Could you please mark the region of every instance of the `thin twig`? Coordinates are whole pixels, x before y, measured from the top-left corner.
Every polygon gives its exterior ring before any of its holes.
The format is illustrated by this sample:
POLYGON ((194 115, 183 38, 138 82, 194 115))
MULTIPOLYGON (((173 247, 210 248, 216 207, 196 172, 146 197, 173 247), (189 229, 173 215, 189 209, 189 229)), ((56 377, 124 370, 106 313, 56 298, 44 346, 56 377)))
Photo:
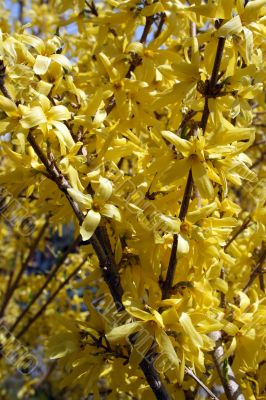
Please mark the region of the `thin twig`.
POLYGON ((8 279, 6 288, 5 293, 3 296, 3 305, 6 298, 7 297, 10 290, 14 274, 16 266, 17 260, 17 255, 18 255, 16 252, 14 259, 14 268, 10 268, 10 270, 8 272, 8 279))
POLYGON ((213 360, 225 392, 226 398, 229 400, 246 400, 240 390, 239 384, 236 381, 234 373, 230 365, 227 366, 227 374, 225 375, 223 366, 224 364, 224 351, 222 343, 222 335, 221 331, 216 331, 209 333, 210 338, 216 343, 215 348, 212 354, 213 360))
POLYGON ((23 24, 23 20, 24 6, 24 0, 19 0, 18 3, 19 6, 18 19, 19 20, 21 24, 23 24))
POLYGON ((164 23, 165 23, 166 15, 164 12, 162 12, 160 18, 157 30, 156 31, 154 34, 154 39, 155 39, 161 34, 164 23))
POLYGON ((98 17, 98 13, 97 8, 94 1, 88 2, 90 1, 86 0, 85 2, 87 6, 88 6, 91 13, 92 14, 97 17, 98 17))
POLYGON ((244 221, 241 226, 237 228, 235 232, 234 232, 232 236, 228 241, 224 247, 224 251, 228 250, 227 249, 236 238, 248 227, 251 221, 251 217, 249 215, 244 221))
POLYGON ((58 294, 69 282, 77 273, 81 268, 86 261, 86 256, 82 261, 72 272, 58 287, 54 292, 46 301, 40 309, 39 311, 35 313, 35 315, 31 317, 27 323, 19 332, 16 336, 17 339, 21 338, 28 330, 31 326, 46 310, 48 306, 55 298, 58 294))
POLYGON ((150 31, 150 29, 154 21, 154 16, 152 15, 147 17, 146 16, 146 20, 145 24, 141 37, 139 41, 143 44, 146 43, 147 38, 150 31))
POLYGON ((247 292, 250 287, 256 278, 256 277, 262 273, 263 266, 266 259, 266 247, 264 244, 262 248, 262 253, 257 263, 250 276, 248 281, 245 286, 243 290, 243 292, 247 292))
MULTIPOLYGON (((154 16, 148 16, 146 19, 145 25, 140 39, 140 43, 144 44, 145 43, 151 27, 154 21, 154 16)), ((125 78, 129 79, 131 77, 131 73, 134 72, 136 67, 141 64, 142 60, 140 56, 136 55, 134 55, 132 61, 125 77, 125 78)), ((116 105, 115 97, 114 94, 107 100, 109 102, 108 103, 105 109, 106 113, 109 115, 116 105)))
POLYGON ((183 119, 179 126, 177 130, 177 133, 181 133, 182 130, 190 119, 197 114, 197 111, 191 110, 183 117, 183 119))
POLYGON ((63 265, 67 258, 69 254, 75 250, 80 241, 80 237, 78 235, 78 238, 74 240, 74 241, 67 249, 62 255, 56 263, 54 268, 52 270, 43 284, 35 294, 30 301, 27 306, 21 313, 17 318, 13 324, 9 329, 10 332, 13 332, 17 326, 24 317, 28 312, 30 309, 36 302, 42 294, 56 274, 62 265, 63 265))
MULTIPOLYGON (((213 94, 216 87, 219 71, 220 66, 225 42, 225 38, 219 38, 217 48, 216 55, 208 88, 205 94, 205 99, 204 108, 200 125, 204 134, 206 129, 209 116, 208 97, 213 94)), ((162 295, 163 300, 168 297, 173 283, 177 262, 178 235, 173 235, 173 242, 170 259, 168 267, 166 279, 163 286, 162 295)), ((193 183, 192 171, 190 170, 182 202, 179 218, 182 222, 184 220, 187 213, 192 191, 193 183)), ((194 28, 191 33, 194 34, 194 28)))
MULTIPOLYGON (((177 261, 178 234, 174 234, 169 264, 168 266, 166 278, 163 286, 162 295, 162 299, 168 298, 173 284, 176 269, 177 261)), ((193 183, 192 172, 190 169, 188 176, 184 194, 179 214, 179 219, 183 222, 186 216, 188 209, 192 191, 193 183)))
POLYGON ((219 38, 218 40, 218 44, 214 63, 210 80, 205 96, 204 108, 201 122, 201 126, 204 133, 205 132, 209 115, 208 98, 208 97, 213 96, 215 91, 216 85, 218 78, 219 70, 222 58, 224 46, 225 44, 225 38, 219 38))
POLYGON ((48 225, 48 220, 46 220, 32 244, 29 251, 28 255, 24 262, 23 262, 19 271, 13 283, 10 287, 7 293, 1 308, 0 313, 0 318, 2 318, 7 307, 11 299, 13 294, 17 288, 24 272, 28 266, 34 255, 37 247, 44 234, 45 231, 48 225))
POLYGON ((185 373, 188 375, 198 383, 206 392, 213 400, 219 400, 215 394, 202 382, 192 370, 186 367, 185 369, 185 373))

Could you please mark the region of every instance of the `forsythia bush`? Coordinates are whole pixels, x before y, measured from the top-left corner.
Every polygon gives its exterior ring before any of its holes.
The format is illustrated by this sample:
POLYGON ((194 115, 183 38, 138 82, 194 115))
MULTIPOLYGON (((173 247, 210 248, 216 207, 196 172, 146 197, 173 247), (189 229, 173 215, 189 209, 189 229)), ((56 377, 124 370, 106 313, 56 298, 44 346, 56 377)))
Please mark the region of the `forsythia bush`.
POLYGON ((266 123, 265 96, 266 72, 265 54, 266 20, 264 0, 107 0, 98 2, 79 0, 22 0, 11 4, 1 1, 0 32, 0 209, 1 213, 0 306, 0 360, 1 399, 21 398, 43 398, 66 399, 266 399, 266 303, 264 278, 266 253, 265 130, 266 123), (28 354, 28 363, 18 366, 22 354, 28 354), (29 358, 36 362, 35 369, 30 368, 29 358))

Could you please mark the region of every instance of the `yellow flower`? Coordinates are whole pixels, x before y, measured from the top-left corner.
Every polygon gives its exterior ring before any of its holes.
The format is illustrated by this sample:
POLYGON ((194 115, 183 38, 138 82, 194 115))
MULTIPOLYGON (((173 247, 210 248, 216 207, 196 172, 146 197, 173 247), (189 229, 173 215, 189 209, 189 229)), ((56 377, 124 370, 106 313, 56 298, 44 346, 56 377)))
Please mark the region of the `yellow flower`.
POLYGON ((106 217, 115 219, 117 221, 121 221, 121 216, 118 208, 111 204, 106 202, 111 198, 112 192, 112 182, 105 178, 100 177, 98 186, 93 197, 89 194, 85 195, 79 191, 75 189, 67 189, 72 198, 80 205, 85 208, 89 210, 81 226, 80 231, 82 237, 84 241, 89 240, 95 231, 97 227, 100 223, 102 215, 106 217))
POLYGON ((168 168, 157 177, 163 185, 168 185, 183 177, 187 177, 191 168, 193 179, 200 193, 201 197, 213 199, 214 195, 214 191, 212 181, 226 186, 226 177, 231 180, 233 176, 239 177, 237 183, 241 183, 241 179, 256 180, 255 174, 245 164, 248 160, 246 156, 239 154, 245 144, 241 140, 249 139, 250 143, 254 138, 254 130, 247 128, 236 128, 229 124, 228 129, 220 130, 219 135, 207 134, 204 137, 199 130, 198 135, 191 137, 188 141, 169 131, 162 131, 162 136, 175 146, 176 150, 182 154, 183 158, 172 162, 168 168))
POLYGON ((34 127, 38 127, 44 135, 51 131, 56 135, 60 143, 63 155, 65 152, 65 148, 71 149, 75 143, 67 126, 61 121, 65 121, 71 119, 71 114, 65 106, 61 105, 52 106, 48 98, 43 95, 39 95, 38 102, 40 104, 32 107, 20 106, 22 111, 22 119, 20 120, 21 126, 25 129, 29 129, 34 127))
POLYGON ((53 62, 60 65, 64 68, 69 71, 71 68, 71 63, 64 55, 56 53, 62 47, 62 43, 61 39, 57 36, 55 36, 51 39, 50 39, 45 42, 41 39, 24 33, 22 34, 16 34, 15 36, 17 40, 22 42, 35 48, 38 53, 39 53, 36 58, 33 67, 33 71, 38 75, 43 75, 47 72, 50 65, 53 62))
MULTIPOLYGON (((107 339, 112 343, 126 342, 130 343, 130 336, 138 332, 134 345, 131 357, 137 359, 139 363, 144 358, 155 338, 162 354, 167 357, 171 364, 172 369, 173 368, 179 367, 180 361, 175 351, 172 343, 169 337, 165 331, 165 328, 162 316, 158 311, 147 305, 143 306, 131 298, 125 296, 125 300, 123 302, 127 312, 133 317, 134 321, 114 328, 106 335, 107 339)), ((165 364, 162 368, 166 368, 165 364)), ((157 368, 158 366, 158 359, 157 361, 157 368)))
POLYGON ((0 120, 0 133, 11 132, 17 131, 17 130, 21 129, 20 125, 18 123, 21 117, 21 109, 11 100, 4 96, 0 95, 0 107, 2 112, 3 110, 7 117, 0 120))

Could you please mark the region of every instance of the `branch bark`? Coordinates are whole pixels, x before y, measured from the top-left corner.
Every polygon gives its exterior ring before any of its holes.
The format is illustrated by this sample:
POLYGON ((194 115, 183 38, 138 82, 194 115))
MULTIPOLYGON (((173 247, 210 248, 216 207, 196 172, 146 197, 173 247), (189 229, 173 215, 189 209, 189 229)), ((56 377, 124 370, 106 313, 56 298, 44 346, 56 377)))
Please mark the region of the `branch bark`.
POLYGON ((225 394, 228 400, 246 400, 240 390, 239 384, 236 381, 234 373, 230 365, 228 365, 228 372, 225 377, 223 369, 224 355, 224 351, 222 343, 222 336, 221 331, 214 331, 208 335, 214 340, 216 344, 215 349, 212 354, 213 360, 222 384, 225 392, 225 394))
POLYGON ((77 273, 81 268, 86 261, 86 257, 72 272, 59 286, 55 291, 47 300, 40 309, 40 310, 31 317, 27 323, 19 332, 16 336, 17 339, 21 338, 28 330, 31 326, 46 310, 48 306, 55 298, 58 294, 69 282, 77 273))
POLYGON ((262 253, 255 267, 250 276, 248 281, 245 286, 243 290, 243 292, 247 292, 250 287, 253 283, 257 276, 258 276, 263 273, 263 266, 265 262, 266 258, 266 247, 264 244, 262 248, 262 253))
POLYGON ((43 293, 60 268, 64 263, 71 252, 74 251, 81 239, 79 236, 68 248, 55 264, 55 266, 43 284, 33 297, 26 307, 17 318, 13 324, 9 329, 10 332, 13 332, 17 326, 24 317, 29 311, 30 309, 36 302, 43 293))
MULTIPOLYGON (((167 271, 167 273, 162 292, 162 299, 165 299, 169 297, 171 289, 173 284, 175 272, 176 271, 177 259, 178 236, 176 233, 173 237, 173 243, 171 251, 170 259, 167 271)), ((192 172, 190 169, 188 176, 184 194, 179 214, 179 219, 183 222, 186 216, 188 209, 192 191, 193 183, 192 172)))
POLYGON ((9 303, 14 293, 18 286, 24 272, 28 266, 33 257, 37 247, 44 234, 45 231, 48 225, 48 221, 46 219, 46 221, 40 230, 40 231, 35 239, 32 244, 27 257, 24 262, 23 262, 19 271, 13 283, 9 288, 7 292, 0 311, 0 318, 2 318, 9 303))

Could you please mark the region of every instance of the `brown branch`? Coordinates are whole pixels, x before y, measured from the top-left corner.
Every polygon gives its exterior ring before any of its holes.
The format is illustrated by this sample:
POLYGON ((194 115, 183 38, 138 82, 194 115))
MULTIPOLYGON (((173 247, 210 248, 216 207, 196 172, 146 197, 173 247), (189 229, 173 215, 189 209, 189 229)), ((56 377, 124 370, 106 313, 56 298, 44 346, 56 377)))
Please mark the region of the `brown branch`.
MULTIPOLYGON (((170 259, 168 267, 165 281, 163 285, 162 294, 162 299, 168 298, 173 284, 175 272, 176 270, 177 260, 178 234, 174 234, 173 239, 173 243, 171 251, 170 259)), ((184 194, 179 214, 179 219, 183 222, 186 216, 188 209, 192 191, 193 183, 192 172, 190 169, 188 176, 184 194)))
POLYGON ((185 368, 185 373, 188 375, 198 383, 205 391, 213 400, 219 400, 215 394, 197 377, 192 370, 186 367, 185 368))
POLYGON ((88 6, 91 13, 92 14, 97 17, 98 17, 98 12, 95 4, 94 1, 88 2, 90 1, 86 0, 85 2, 87 6, 88 6))
MULTIPOLYGON (((145 25, 140 39, 140 43, 144 44, 145 43, 151 27, 154 21, 154 16, 147 16, 146 19, 145 25)), ((126 74, 125 78, 129 79, 131 76, 131 72, 134 72, 135 68, 139 65, 141 64, 142 60, 140 56, 134 54, 132 62, 131 61, 129 69, 126 74)), ((108 99, 108 103, 105 109, 107 114, 110 114, 113 109, 116 105, 115 97, 114 94, 108 99)))
MULTIPOLYGON (((99 259, 100 265, 104 279, 110 289, 119 310, 123 308, 122 303, 122 295, 123 291, 121 285, 117 267, 111 261, 108 256, 108 252, 104 249, 103 244, 98 236, 97 232, 91 237, 90 241, 99 259)), ((33 136, 32 132, 30 130, 28 137, 29 142, 38 156, 41 160, 45 166, 48 173, 51 179, 55 182, 59 189, 63 192, 70 204, 81 226, 85 218, 77 203, 76 203, 69 194, 67 189, 72 188, 53 160, 48 160, 42 151, 40 147, 33 136)))
POLYGON ((64 194, 68 200, 72 208, 80 223, 82 223, 84 219, 83 213, 82 213, 77 204, 68 193, 68 189, 72 187, 70 185, 53 160, 49 160, 43 152, 33 135, 30 129, 28 135, 28 140, 35 152, 38 156, 46 168, 49 175, 50 179, 54 181, 58 187, 64 194))
POLYGON ((219 70, 222 58, 224 46, 225 44, 225 38, 219 38, 218 40, 218 44, 214 63, 210 80, 205 94, 205 98, 204 107, 201 123, 201 127, 203 131, 204 132, 205 132, 207 125, 209 115, 208 98, 214 95, 216 95, 215 92, 217 82, 218 78, 219 70))
MULTIPOLYGON (((3 298, 5 302, 6 297, 7 297, 10 290, 14 274, 16 267, 17 258, 17 254, 16 252, 14 259, 14 268, 10 268, 10 270, 8 272, 8 279, 6 287, 5 292, 3 295, 3 298)), ((4 305, 4 302, 3 303, 4 305)))
POLYGON ((165 22, 166 18, 166 14, 163 12, 162 11, 160 18, 157 30, 156 31, 154 34, 154 39, 155 39, 161 34, 163 26, 165 22))
POLYGON ((250 148, 261 145, 266 144, 266 140, 261 140, 257 142, 255 142, 250 146, 250 148))
POLYGON ((17 326, 24 317, 28 312, 32 306, 34 304, 35 304, 38 299, 42 294, 56 274, 62 265, 63 265, 67 258, 69 254, 75 250, 80 241, 80 236, 78 236, 78 238, 73 241, 73 242, 62 255, 56 263, 55 266, 52 270, 43 284, 35 294, 30 301, 27 306, 21 313, 13 324, 9 329, 10 332, 13 332, 17 326))
POLYGON ((150 31, 152 25, 154 21, 154 17, 152 14, 151 16, 147 16, 146 19, 145 25, 140 39, 139 42, 143 44, 146 43, 148 35, 150 31))
POLYGON ((263 152, 261 155, 250 167, 251 170, 257 167, 264 159, 266 155, 266 153, 263 152))
POLYGON ((232 236, 228 241, 224 247, 224 251, 227 250, 227 249, 231 244, 240 234, 241 233, 248 227, 251 221, 251 217, 249 215, 243 222, 241 226, 237 228, 235 232, 234 232, 232 236))
POLYGON ((48 220, 46 220, 46 221, 40 230, 40 231, 37 236, 33 242, 31 246, 27 257, 24 262, 23 262, 19 271, 13 283, 10 287, 3 302, 0 312, 0 318, 2 318, 7 307, 14 293, 18 286, 22 276, 28 266, 34 255, 37 247, 39 243, 42 238, 45 231, 48 225, 48 220))
POLYGON ((85 257, 83 260, 72 272, 58 287, 55 291, 46 301, 43 305, 38 312, 36 312, 34 316, 31 317, 27 323, 19 332, 16 336, 17 339, 21 338, 28 330, 31 326, 46 310, 48 306, 55 298, 58 294, 69 282, 77 273, 86 261, 85 257))
POLYGON ((24 6, 24 0, 19 0, 18 3, 19 7, 18 20, 19 20, 21 24, 23 24, 23 20, 24 6))
POLYGON ((243 290, 243 292, 247 292, 250 287, 258 275, 262 274, 263 270, 263 266, 266 259, 266 247, 263 243, 262 249, 262 253, 257 263, 250 276, 248 281, 245 286, 243 290))
POLYGON ((149 354, 147 354, 143 359, 140 364, 139 364, 145 376, 148 383, 153 391, 155 395, 158 400, 171 400, 171 397, 162 383, 161 377, 155 368, 153 364, 153 362, 149 362, 147 355, 149 354))
MULTIPOLYGON (((104 280, 108 286, 115 303, 117 310, 120 311, 124 309, 122 302, 122 296, 123 292, 117 267, 112 259, 110 260, 108 256, 108 250, 104 249, 103 244, 99 238, 94 234, 90 240, 90 241, 98 257, 104 280)), ((154 367, 152 366, 144 359, 143 363, 140 364, 141 368, 157 399, 164 400, 169 400, 170 398, 165 389, 161 380, 160 376, 154 367)), ((66 196, 69 185, 63 176, 61 176, 57 168, 46 159, 38 145, 36 147, 36 142, 31 133, 30 142, 36 153, 43 162, 46 167, 47 171, 58 186, 60 190, 64 192, 66 196)), ((67 197, 81 224, 83 221, 84 217, 75 203, 69 195, 67 197)), ((28 324, 33 322, 39 317, 35 314, 35 320, 31 319, 27 325, 19 333, 19 338, 28 328, 28 324)))
POLYGON ((5 71, 6 73, 6 68, 4 64, 3 60, 0 60, 0 89, 5 97, 6 97, 11 100, 13 100, 6 87, 4 83, 5 78, 6 76, 5 71))
POLYGON ((178 128, 177 132, 180 133, 181 133, 182 130, 188 122, 189 120, 190 122, 191 118, 197 114, 197 111, 191 110, 183 117, 183 119, 178 128))
POLYGON ((264 271, 261 271, 259 275, 259 277, 260 289, 264 292, 265 292, 265 288, 264 277, 264 271))
MULTIPOLYGON (((215 59, 210 80, 209 84, 207 86, 207 90, 205 94, 205 101, 204 108, 200 125, 204 133, 206 129, 209 116, 208 99, 209 96, 213 95, 215 90, 219 72, 225 42, 225 38, 219 38, 218 43, 215 59)), ((163 285, 162 295, 162 299, 169 297, 169 296, 173 282, 176 269, 177 259, 178 235, 175 234, 173 237, 173 243, 167 273, 166 279, 163 285)), ((181 221, 184 221, 186 215, 188 210, 189 203, 191 196, 193 184, 193 179, 191 169, 188 176, 188 177, 180 212, 179 217, 181 221)), ((191 33, 194 34, 194 27, 191 33)))
POLYGON ((222 343, 222 336, 221 331, 215 331, 208 334, 214 341, 216 343, 215 348, 212 354, 213 360, 225 392, 226 398, 229 400, 246 400, 240 390, 240 388, 236 381, 234 373, 230 365, 227 366, 228 372, 225 376, 223 368, 224 356, 224 351, 222 343))

